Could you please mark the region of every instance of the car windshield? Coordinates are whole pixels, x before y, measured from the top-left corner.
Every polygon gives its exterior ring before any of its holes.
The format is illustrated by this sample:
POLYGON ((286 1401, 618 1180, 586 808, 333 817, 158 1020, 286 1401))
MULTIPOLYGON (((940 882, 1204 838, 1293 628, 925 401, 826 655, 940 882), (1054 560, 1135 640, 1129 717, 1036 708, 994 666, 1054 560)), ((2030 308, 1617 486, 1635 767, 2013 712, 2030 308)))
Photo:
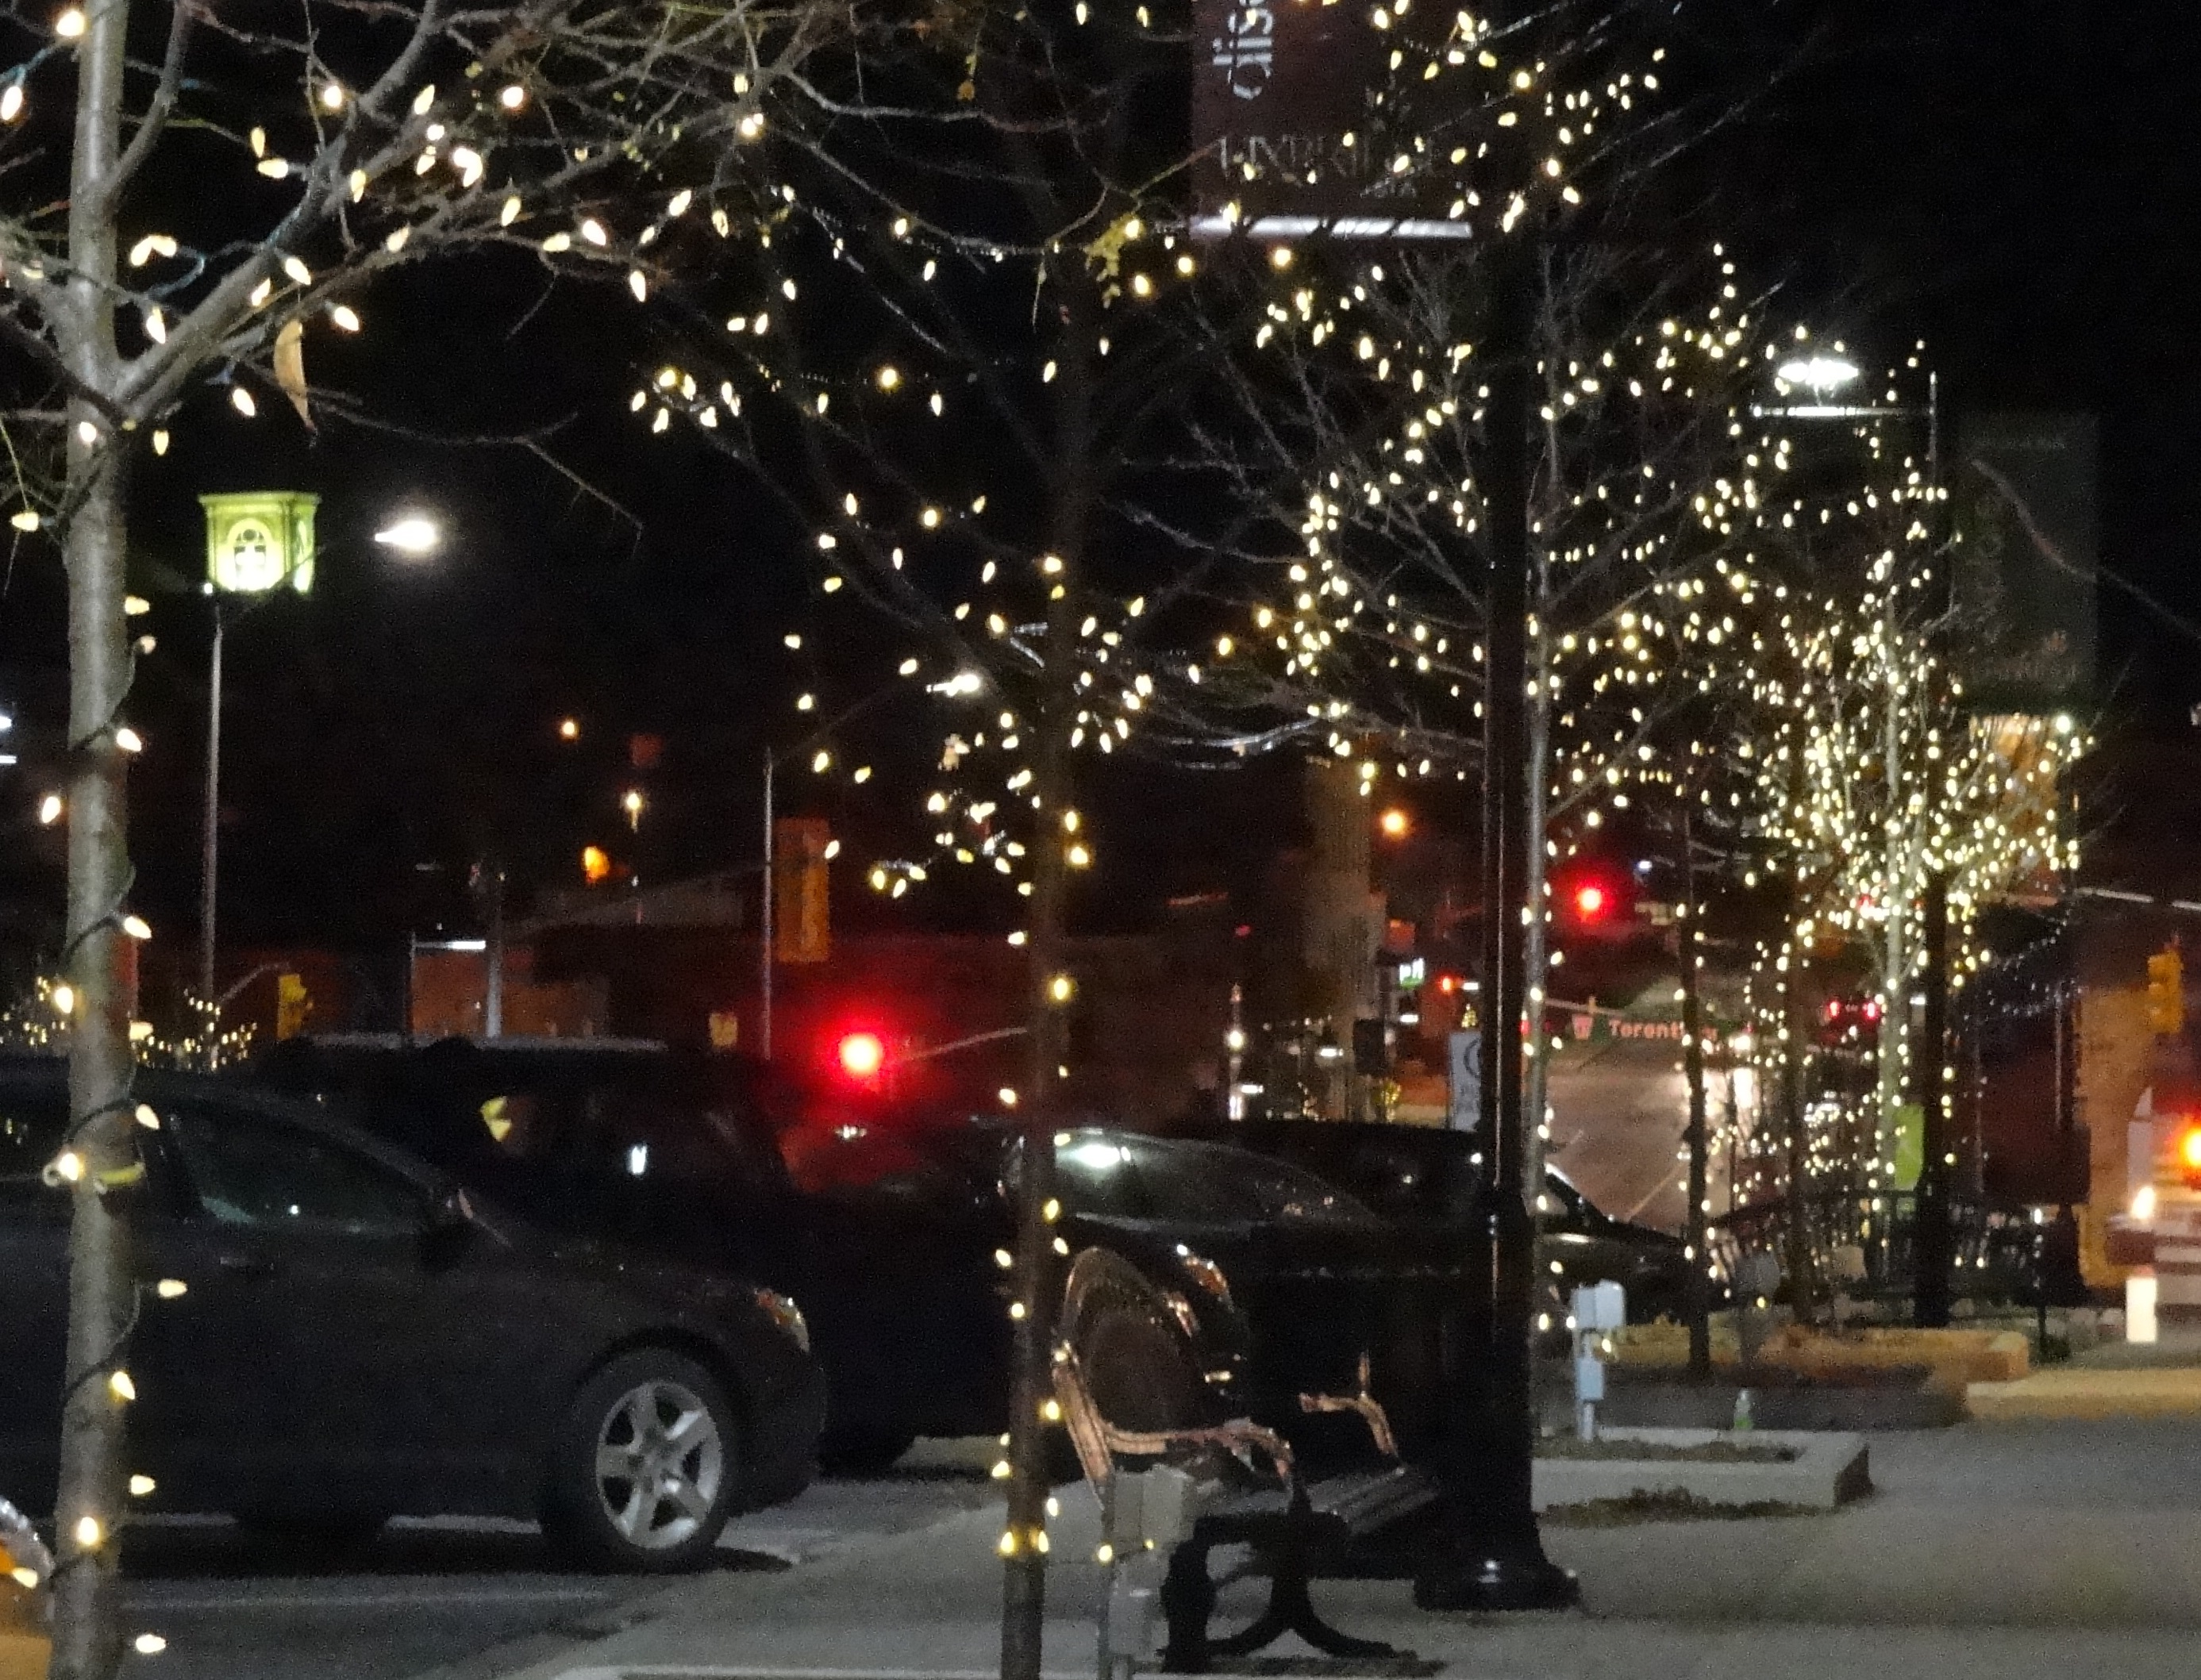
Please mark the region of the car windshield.
POLYGON ((1155 1216, 1197 1222, 1351 1223, 1374 1218, 1362 1204, 1315 1175, 1283 1162, 1224 1146, 1144 1139, 1133 1145, 1142 1186, 1155 1216))

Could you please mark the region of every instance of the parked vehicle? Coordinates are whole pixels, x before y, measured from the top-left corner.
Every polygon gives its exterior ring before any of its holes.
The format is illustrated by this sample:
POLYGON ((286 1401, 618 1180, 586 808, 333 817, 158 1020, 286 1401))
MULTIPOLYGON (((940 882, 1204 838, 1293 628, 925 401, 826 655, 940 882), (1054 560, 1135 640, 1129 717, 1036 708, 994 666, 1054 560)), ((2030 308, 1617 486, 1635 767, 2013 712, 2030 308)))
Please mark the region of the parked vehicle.
MULTIPOLYGON (((1382 1123, 1259 1120, 1230 1124, 1212 1134, 1245 1148, 1299 1165, 1351 1191, 1379 1215, 1409 1220, 1441 1218, 1453 1185, 1476 1176, 1471 1163, 1463 1162, 1474 1146, 1467 1134, 1442 1129, 1382 1123)), ((1539 1311, 1563 1320, 1574 1286, 1608 1279, 1623 1284, 1630 1322, 1651 1322, 1682 1314, 1688 1264, 1679 1237, 1612 1217, 1596 1208, 1560 1170, 1547 1168, 1542 1209, 1539 1211, 1538 1268, 1543 1295, 1539 1311)))
POLYGON ((1249 1337, 1239 1409, 1294 1437, 1310 1432, 1297 1400, 1301 1393, 1347 1394, 1358 1387, 1359 1356, 1388 1342, 1385 1326, 1405 1309, 1404 1292, 1432 1272, 1426 1252, 1397 1221, 1382 1217, 1336 1185, 1293 1163, 1220 1143, 1088 1128, 1071 1132, 1056 1153, 1063 1203, 1118 1247, 1171 1245, 1203 1256, 1215 1273, 1212 1287, 1238 1307, 1249 1337))
MULTIPOLYGON (((160 1124, 137 1135, 147 1173, 128 1194, 144 1305, 130 1341, 132 1468, 155 1478, 154 1503, 177 1510, 230 1512, 246 1523, 307 1537, 355 1538, 395 1514, 538 1515, 553 1540, 591 1564, 623 1570, 675 1570, 701 1560, 733 1513, 789 1498, 809 1481, 823 1411, 823 1382, 797 1306, 761 1285, 555 1236, 414 1157, 292 1099, 206 1076, 143 1072, 135 1092, 160 1124)), ((0 1488, 49 1508, 53 1496, 67 1309, 67 1196, 40 1181, 64 1141, 65 1071, 56 1060, 0 1060, 0 1488)))
MULTIPOLYGON (((335 1103, 361 1124, 404 1141, 450 1173, 559 1230, 606 1235, 691 1261, 742 1268, 803 1301, 831 1391, 827 1462, 854 1470, 889 1462, 919 1436, 990 1433, 1005 1427, 1010 1344, 1008 1256, 1013 1245, 1014 1132, 962 1115, 924 1117, 839 1085, 806 1086, 742 1057, 681 1053, 641 1041, 295 1039, 263 1060, 257 1076, 335 1103)), ((1065 1247, 1114 1250, 1147 1279, 1168 1307, 1217 1405, 1297 1414, 1297 1393, 1353 1378, 1350 1338, 1389 1228, 1335 1191, 1285 1167, 1229 1149, 1080 1129, 1059 1148, 1065 1247)))

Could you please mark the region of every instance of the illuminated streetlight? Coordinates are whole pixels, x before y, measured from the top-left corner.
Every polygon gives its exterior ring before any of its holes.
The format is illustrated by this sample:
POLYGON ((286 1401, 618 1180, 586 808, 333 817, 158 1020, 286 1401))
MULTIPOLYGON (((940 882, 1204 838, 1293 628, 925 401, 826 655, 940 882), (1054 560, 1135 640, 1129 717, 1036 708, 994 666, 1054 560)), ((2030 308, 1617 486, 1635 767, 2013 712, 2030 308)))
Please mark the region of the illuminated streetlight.
POLYGON ((414 514, 403 516, 374 535, 374 541, 410 557, 418 558, 432 553, 441 547, 443 537, 441 528, 435 521, 422 515, 414 514))
POLYGON ((639 789, 630 788, 622 795, 620 805, 629 821, 631 830, 638 831, 639 822, 646 804, 643 794, 639 789))
POLYGON ((1858 377, 1859 370, 1855 365, 1842 358, 1815 355, 1808 359, 1793 360, 1782 364, 1776 371, 1776 377, 1785 383, 1804 387, 1823 395, 1839 389, 1858 377))
POLYGON ((577 740, 580 735, 580 727, 578 718, 568 717, 561 720, 558 726, 558 735, 561 740, 569 742, 577 740))
POLYGON ((1411 820, 1407 813, 1402 809, 1393 807, 1383 811, 1378 818, 1378 828, 1386 839, 1402 840, 1411 830, 1411 820))

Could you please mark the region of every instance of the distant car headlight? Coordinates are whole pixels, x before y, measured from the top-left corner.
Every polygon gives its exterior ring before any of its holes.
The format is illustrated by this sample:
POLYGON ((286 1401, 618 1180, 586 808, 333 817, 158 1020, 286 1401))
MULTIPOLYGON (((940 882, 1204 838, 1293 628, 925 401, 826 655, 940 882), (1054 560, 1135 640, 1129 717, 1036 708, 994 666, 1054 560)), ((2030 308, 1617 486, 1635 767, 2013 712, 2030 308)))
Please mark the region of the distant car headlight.
POLYGON ((1183 1272, 1196 1286, 1220 1304, 1228 1307, 1231 1305, 1231 1294, 1227 1278, 1220 1267, 1213 1261, 1178 1245, 1177 1256, 1183 1272))
POLYGON ((759 1287, 753 1291, 756 1305, 806 1354, 811 1352, 811 1338, 806 1318, 799 1307, 791 1298, 768 1288, 759 1287))

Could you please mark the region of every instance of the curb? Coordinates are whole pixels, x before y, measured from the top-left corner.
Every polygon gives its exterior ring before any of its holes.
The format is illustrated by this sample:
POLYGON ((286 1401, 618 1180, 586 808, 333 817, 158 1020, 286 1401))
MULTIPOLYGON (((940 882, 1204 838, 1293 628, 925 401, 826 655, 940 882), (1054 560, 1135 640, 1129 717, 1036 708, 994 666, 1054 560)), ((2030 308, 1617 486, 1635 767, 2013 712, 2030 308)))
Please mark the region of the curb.
POLYGON ((1972 1418, 1986 1422, 2026 1420, 2201 1417, 2201 1367, 2066 1368, 2038 1373, 2011 1383, 1974 1383, 1966 1389, 1966 1406, 1972 1418))

